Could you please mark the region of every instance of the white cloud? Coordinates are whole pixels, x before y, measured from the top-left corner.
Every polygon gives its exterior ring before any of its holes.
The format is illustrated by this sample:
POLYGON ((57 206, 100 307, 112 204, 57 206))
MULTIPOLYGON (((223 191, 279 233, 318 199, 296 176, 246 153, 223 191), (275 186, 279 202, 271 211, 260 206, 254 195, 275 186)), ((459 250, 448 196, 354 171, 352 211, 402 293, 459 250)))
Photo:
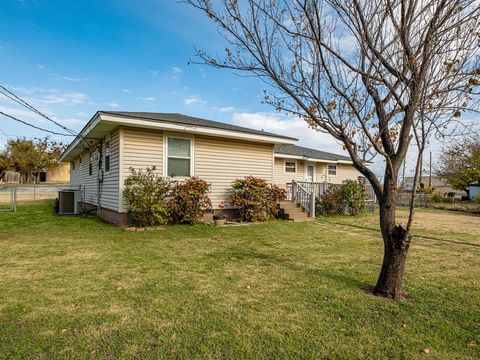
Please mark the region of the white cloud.
POLYGON ((85 80, 87 79, 82 79, 77 77, 67 76, 54 73, 51 74, 54 76, 54 77, 69 81, 73 82, 77 82, 81 80, 85 80))
POLYGON ((298 145, 334 153, 346 155, 346 152, 342 149, 342 145, 338 143, 329 135, 309 128, 306 122, 300 118, 283 116, 279 114, 262 112, 253 113, 237 112, 232 115, 232 123, 237 125, 259 130, 270 132, 299 139, 298 145))
POLYGON ((130 93, 130 90, 128 89, 122 89, 121 91, 124 93, 130 93))
POLYGON ((109 102, 111 103, 107 103, 106 105, 112 108, 119 108, 119 104, 115 102, 109 102))
POLYGON ((212 107, 212 109, 220 112, 232 112, 238 110, 235 107, 231 106, 228 106, 224 107, 212 107))
POLYGON ((202 99, 198 96, 190 96, 185 99, 184 98, 184 103, 189 106, 191 105, 200 104, 207 104, 207 101, 206 101, 202 99))
POLYGON ((207 78, 207 76, 204 70, 200 68, 199 71, 201 75, 203 78, 207 78))
POLYGON ((93 105, 93 103, 89 99, 88 95, 80 92, 72 92, 70 93, 56 94, 52 94, 48 95, 38 98, 34 99, 35 102, 42 104, 57 104, 72 105, 83 104, 87 103, 93 105))
POLYGON ((45 66, 41 64, 38 64, 36 65, 38 69, 44 69, 45 67, 45 66))
POLYGON ((173 67, 172 70, 173 72, 178 74, 183 73, 183 70, 181 68, 177 67, 173 67))
POLYGON ((154 101, 155 99, 155 97, 138 97, 135 99, 139 100, 144 101, 154 101))

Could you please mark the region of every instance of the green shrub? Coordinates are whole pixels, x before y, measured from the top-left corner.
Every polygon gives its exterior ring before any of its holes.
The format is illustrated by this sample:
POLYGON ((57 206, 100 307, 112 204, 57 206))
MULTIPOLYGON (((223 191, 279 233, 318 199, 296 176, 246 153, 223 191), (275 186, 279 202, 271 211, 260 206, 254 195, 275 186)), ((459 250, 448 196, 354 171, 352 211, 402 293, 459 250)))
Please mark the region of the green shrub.
POLYGON ((325 194, 318 198, 317 197, 318 203, 319 208, 320 207, 321 211, 324 215, 331 216, 341 213, 342 203, 342 192, 340 186, 330 186, 325 193, 325 194))
POLYGON ((133 226, 151 226, 165 223, 168 218, 164 202, 169 190, 169 182, 163 178, 156 175, 153 168, 147 168, 146 171, 140 171, 130 168, 131 174, 125 179, 124 184, 123 196, 126 202, 128 209, 128 217, 133 226))
POLYGON ((348 214, 354 216, 365 211, 366 206, 364 185, 354 180, 346 180, 340 185, 331 185, 328 189, 325 194, 317 198, 317 208, 319 208, 319 212, 329 216, 340 214, 348 214))
POLYGON ((357 215, 364 211, 365 205, 365 191, 364 186, 357 181, 353 180, 345 180, 340 187, 341 199, 342 203, 346 206, 348 213, 353 216, 357 215))
POLYGON ((275 185, 268 183, 266 180, 250 176, 243 179, 238 179, 233 182, 230 190, 231 194, 229 200, 234 206, 239 206, 243 220, 250 221, 263 221, 278 216, 279 210, 277 203, 286 199, 286 191, 275 185))
POLYGON ((440 193, 436 192, 430 197, 430 200, 434 203, 440 203, 444 202, 445 199, 444 198, 440 193))
POLYGON ((175 223, 193 224, 198 222, 204 210, 210 210, 212 206, 211 201, 208 196, 210 185, 206 181, 196 177, 192 177, 182 181, 174 181, 167 203, 167 207, 170 215, 170 220, 175 223))

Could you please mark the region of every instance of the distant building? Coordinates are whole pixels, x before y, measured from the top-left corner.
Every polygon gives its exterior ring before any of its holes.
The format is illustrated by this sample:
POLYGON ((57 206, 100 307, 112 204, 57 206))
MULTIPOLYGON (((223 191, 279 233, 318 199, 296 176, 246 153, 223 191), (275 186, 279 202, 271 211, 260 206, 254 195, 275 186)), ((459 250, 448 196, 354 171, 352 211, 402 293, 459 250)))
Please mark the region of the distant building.
POLYGON ((473 184, 469 186, 469 198, 470 200, 474 200, 475 196, 478 196, 476 195, 480 194, 480 183, 476 184, 473 184))
MULTIPOLYGON (((432 186, 436 192, 442 194, 445 198, 450 193, 454 193, 454 199, 460 199, 463 197, 468 196, 466 192, 462 190, 455 189, 450 185, 448 184, 446 180, 439 177, 435 175, 432 175, 432 186)), ((413 189, 414 177, 405 177, 405 185, 402 187, 407 191, 412 191, 413 189)), ((424 176, 421 178, 421 182, 425 188, 429 188, 429 176, 424 176)))
POLYGON ((45 170, 34 174, 38 183, 70 183, 70 163, 66 162, 60 162, 51 166, 45 170))

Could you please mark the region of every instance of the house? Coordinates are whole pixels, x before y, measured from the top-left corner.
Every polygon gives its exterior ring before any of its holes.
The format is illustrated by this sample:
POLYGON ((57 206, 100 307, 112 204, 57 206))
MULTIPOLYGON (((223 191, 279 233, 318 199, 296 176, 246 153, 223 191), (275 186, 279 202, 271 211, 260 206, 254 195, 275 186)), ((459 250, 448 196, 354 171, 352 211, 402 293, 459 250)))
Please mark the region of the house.
MULTIPOLYGON (((468 194, 462 190, 455 189, 444 179, 436 175, 432 175, 431 178, 429 176, 422 176, 419 183, 423 184, 423 187, 428 188, 430 180, 431 179, 431 185, 435 190, 435 192, 439 193, 446 198, 450 194, 454 194, 454 199, 460 200, 468 194)), ((404 189, 408 191, 412 191, 413 187, 414 177, 404 177, 404 189)))
POLYGON ((64 184, 70 182, 70 163, 66 162, 58 162, 53 164, 47 168, 43 171, 38 171, 40 172, 35 173, 36 181, 40 183, 62 183, 64 184))
POLYGON ((479 196, 480 194, 480 183, 476 183, 478 184, 471 184, 468 189, 468 196, 469 200, 473 201, 476 200, 477 196, 479 196))
POLYGON ((293 180, 341 183, 345 179, 357 179, 357 173, 348 157, 296 146, 297 139, 219 122, 175 114, 98 111, 60 157, 60 161, 67 161, 71 163, 70 187, 82 190, 82 202, 97 207, 99 215, 105 220, 120 225, 126 224, 126 208, 122 196, 124 180, 130 175, 130 168, 143 169, 154 167, 158 175, 180 179, 196 175, 211 184, 210 196, 214 208, 227 199, 232 181, 249 175, 266 179, 286 189, 293 180))

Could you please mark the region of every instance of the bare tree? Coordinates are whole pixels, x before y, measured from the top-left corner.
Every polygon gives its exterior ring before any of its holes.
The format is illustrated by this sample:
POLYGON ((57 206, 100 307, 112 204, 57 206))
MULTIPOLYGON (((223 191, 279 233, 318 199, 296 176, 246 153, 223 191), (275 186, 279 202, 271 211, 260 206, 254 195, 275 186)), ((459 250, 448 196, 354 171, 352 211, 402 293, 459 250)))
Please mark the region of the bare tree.
MULTIPOLYGON (((354 165, 370 182, 378 198, 380 210, 380 226, 384 244, 384 259, 374 294, 396 299, 401 296, 406 256, 411 242, 414 193, 407 224, 398 224, 396 220, 396 195, 399 170, 410 146, 417 146, 419 160, 431 136, 443 137, 455 131, 461 124, 462 112, 476 110, 480 70, 479 62, 480 20, 479 2, 475 0, 247 0, 184 0, 189 4, 202 11, 216 23, 227 44, 224 55, 212 55, 198 49, 199 62, 219 68, 229 69, 257 76, 271 86, 264 99, 279 111, 295 115, 303 119, 315 130, 327 133, 343 144, 352 159, 354 165), (365 162, 376 157, 385 159, 384 180, 383 185, 365 162)), ((416 175, 418 180, 420 164, 417 160, 416 175)))

